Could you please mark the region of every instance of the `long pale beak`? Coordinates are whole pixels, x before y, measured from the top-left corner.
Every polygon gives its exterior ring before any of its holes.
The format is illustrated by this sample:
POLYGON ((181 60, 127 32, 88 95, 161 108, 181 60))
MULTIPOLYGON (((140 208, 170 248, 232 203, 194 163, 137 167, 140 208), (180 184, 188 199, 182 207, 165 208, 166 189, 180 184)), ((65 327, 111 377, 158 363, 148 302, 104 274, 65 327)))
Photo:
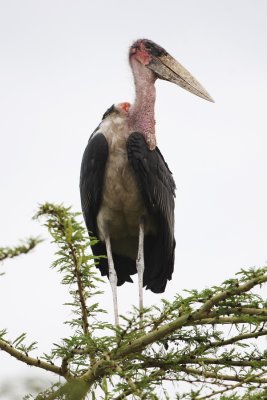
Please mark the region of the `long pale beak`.
POLYGON ((191 75, 189 71, 185 68, 177 61, 173 57, 167 53, 167 54, 159 56, 152 55, 151 61, 146 66, 151 69, 156 74, 159 79, 166 80, 174 83, 178 85, 188 91, 202 98, 211 102, 215 102, 209 94, 197 80, 191 75))

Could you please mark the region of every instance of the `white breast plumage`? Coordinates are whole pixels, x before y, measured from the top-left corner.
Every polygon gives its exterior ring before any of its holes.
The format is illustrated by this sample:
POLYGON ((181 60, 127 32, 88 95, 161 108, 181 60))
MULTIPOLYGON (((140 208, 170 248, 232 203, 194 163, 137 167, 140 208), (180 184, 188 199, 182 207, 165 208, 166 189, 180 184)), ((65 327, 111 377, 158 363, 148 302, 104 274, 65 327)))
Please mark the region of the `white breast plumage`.
MULTIPOLYGON (((112 247, 114 251, 125 254, 125 251, 132 258, 136 257, 137 246, 140 218, 147 214, 132 168, 128 161, 126 146, 128 134, 128 129, 127 118, 119 115, 112 115, 104 120, 100 125, 99 130, 106 138, 109 148, 109 153, 106 165, 101 204, 97 218, 98 233, 101 240, 105 240, 105 232, 108 231, 112 241, 112 247), (134 241, 136 245, 132 246, 134 241)), ((151 230, 151 224, 147 224, 147 230, 151 230)))

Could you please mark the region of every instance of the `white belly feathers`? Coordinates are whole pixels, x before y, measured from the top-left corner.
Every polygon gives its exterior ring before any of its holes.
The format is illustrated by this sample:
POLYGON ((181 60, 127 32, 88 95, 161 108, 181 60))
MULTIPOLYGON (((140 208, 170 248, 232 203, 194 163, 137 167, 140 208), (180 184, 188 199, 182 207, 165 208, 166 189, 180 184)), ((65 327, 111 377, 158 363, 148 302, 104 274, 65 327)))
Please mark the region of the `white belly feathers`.
POLYGON ((127 154, 126 145, 126 141, 129 135, 128 130, 127 117, 116 114, 112 114, 102 122, 98 131, 105 135, 109 146, 109 154, 106 166, 103 189, 101 206, 97 217, 98 233, 100 239, 104 241, 105 235, 109 234, 114 247, 120 240, 120 246, 125 242, 123 253, 127 252, 125 247, 133 240, 136 242, 139 232, 139 224, 141 217, 145 217, 145 232, 154 231, 154 225, 152 221, 147 220, 147 213, 132 168, 129 164, 127 154))

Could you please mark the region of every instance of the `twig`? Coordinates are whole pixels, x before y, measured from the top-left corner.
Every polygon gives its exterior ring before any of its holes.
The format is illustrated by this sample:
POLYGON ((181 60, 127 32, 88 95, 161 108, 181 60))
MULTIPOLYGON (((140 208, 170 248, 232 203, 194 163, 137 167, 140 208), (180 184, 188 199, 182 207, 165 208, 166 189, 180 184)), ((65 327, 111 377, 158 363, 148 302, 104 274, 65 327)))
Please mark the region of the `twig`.
MULTIPOLYGON (((217 380, 228 381, 233 381, 247 383, 243 380, 247 378, 245 377, 241 377, 237 375, 233 376, 234 375, 220 374, 216 372, 204 371, 200 371, 196 369, 188 367, 181 367, 181 371, 182 371, 188 374, 202 376, 206 378, 212 378, 217 380)), ((267 383, 267 378, 262 379, 255 377, 251 377, 250 381, 248 382, 254 383, 263 384, 267 383)), ((266 373, 266 371, 263 372, 266 373)))
MULTIPOLYGON (((193 319, 185 323, 184 326, 189 326, 206 325, 227 324, 242 324, 250 322, 252 325, 254 321, 248 321, 248 316, 246 315, 242 315, 244 316, 234 317, 219 317, 207 318, 203 317, 202 319, 196 320, 193 319)), ((258 316, 256 317, 257 319, 256 324, 258 324, 258 322, 267 322, 267 316, 258 316)))
POLYGON ((84 290, 81 275, 77 258, 75 250, 71 242, 68 242, 73 260, 74 264, 75 272, 75 274, 77 281, 79 296, 81 306, 82 316, 82 320, 83 330, 85 335, 88 334, 88 329, 89 325, 88 320, 88 313, 86 305, 86 301, 84 295, 84 290))
MULTIPOLYGON (((251 376, 250 376, 246 378, 245 378, 243 382, 239 382, 234 385, 232 385, 221 390, 215 391, 211 392, 213 393, 208 394, 203 397, 199 397, 195 400, 204 400, 216 396, 214 395, 222 394, 226 393, 228 391, 233 390, 239 387, 242 387, 244 383, 249 383, 251 379, 251 376)), ((256 377, 258 377, 262 376, 265 372, 265 371, 256 375, 256 377)), ((253 369, 252 370, 253 372, 253 369)))
POLYGON ((40 358, 35 358, 31 357, 16 349, 11 345, 5 341, 1 340, 0 341, 0 349, 11 355, 13 357, 20 361, 21 361, 29 365, 34 366, 57 374, 58 375, 62 376, 67 379, 70 379, 71 377, 70 373, 67 373, 62 370, 62 368, 52 364, 46 362, 39 359, 40 358))
POLYGON ((170 369, 179 365, 191 364, 206 365, 218 365, 226 367, 232 366, 243 367, 250 367, 259 368, 267 366, 267 360, 237 360, 233 360, 221 358, 212 358, 198 357, 200 358, 195 357, 189 358, 191 357, 179 357, 181 358, 174 359, 170 361, 166 360, 145 359, 145 361, 139 365, 136 364, 140 369, 145 368, 153 368, 157 367, 166 369, 170 369))
MULTIPOLYGON (((203 324, 204 319, 206 324, 212 323, 216 323, 216 321, 225 321, 230 324, 230 320, 234 321, 239 320, 238 318, 207 318, 207 316, 213 306, 217 304, 221 301, 230 296, 236 295, 247 292, 253 287, 267 281, 267 274, 259 276, 250 280, 236 288, 229 289, 213 296, 208 300, 197 310, 193 312, 183 314, 175 320, 148 333, 133 341, 132 343, 115 350, 112 358, 117 359, 122 358, 130 354, 141 351, 148 345, 167 336, 183 326, 203 324)), ((261 316, 256 317, 261 320, 267 320, 267 317, 261 316)), ((247 322, 244 317, 240 322, 247 322)))
POLYGON ((223 308, 218 310, 212 311, 209 313, 209 317, 215 317, 219 315, 227 315, 231 314, 246 315, 252 315, 263 316, 267 316, 267 308, 238 307, 229 308, 231 307, 227 308, 223 308))
POLYGON ((223 340, 209 343, 208 345, 202 346, 200 346, 197 350, 196 348, 195 354, 196 354, 201 351, 202 352, 206 351, 208 349, 216 347, 220 347, 234 344, 235 343, 240 341, 249 339, 253 338, 257 338, 261 336, 266 336, 267 334, 267 330, 262 330, 264 331, 257 331, 250 333, 246 334, 242 334, 234 336, 231 338, 227 340, 223 340))
POLYGON ((8 258, 13 258, 18 256, 22 254, 26 254, 36 247, 36 245, 42 242, 42 238, 30 238, 26 240, 21 245, 14 247, 0 247, 0 261, 2 261, 8 258))
MULTIPOLYGON (((162 375, 166 372, 162 370, 159 370, 155 372, 151 373, 148 378, 146 375, 144 378, 146 381, 147 383, 148 381, 151 382, 156 381, 162 378, 162 375)), ((115 398, 113 399, 116 400, 122 400, 126 399, 129 395, 134 393, 131 388, 127 388, 129 389, 126 389, 119 395, 115 398)), ((139 381, 141 382, 134 382, 135 386, 138 386, 143 383, 142 382, 143 380, 139 381)))

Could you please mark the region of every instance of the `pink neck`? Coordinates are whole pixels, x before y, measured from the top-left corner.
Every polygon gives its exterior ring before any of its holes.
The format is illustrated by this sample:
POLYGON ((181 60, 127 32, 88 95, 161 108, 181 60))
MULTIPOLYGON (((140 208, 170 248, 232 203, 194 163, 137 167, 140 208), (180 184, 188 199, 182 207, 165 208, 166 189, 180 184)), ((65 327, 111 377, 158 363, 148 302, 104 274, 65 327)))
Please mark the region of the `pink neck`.
POLYGON ((133 72, 136 90, 136 96, 135 101, 129 111, 129 118, 130 132, 139 132, 143 134, 150 150, 154 150, 156 146, 155 126, 154 109, 156 96, 155 83, 156 78, 153 72, 143 65, 134 59, 132 59, 131 64, 133 72))

